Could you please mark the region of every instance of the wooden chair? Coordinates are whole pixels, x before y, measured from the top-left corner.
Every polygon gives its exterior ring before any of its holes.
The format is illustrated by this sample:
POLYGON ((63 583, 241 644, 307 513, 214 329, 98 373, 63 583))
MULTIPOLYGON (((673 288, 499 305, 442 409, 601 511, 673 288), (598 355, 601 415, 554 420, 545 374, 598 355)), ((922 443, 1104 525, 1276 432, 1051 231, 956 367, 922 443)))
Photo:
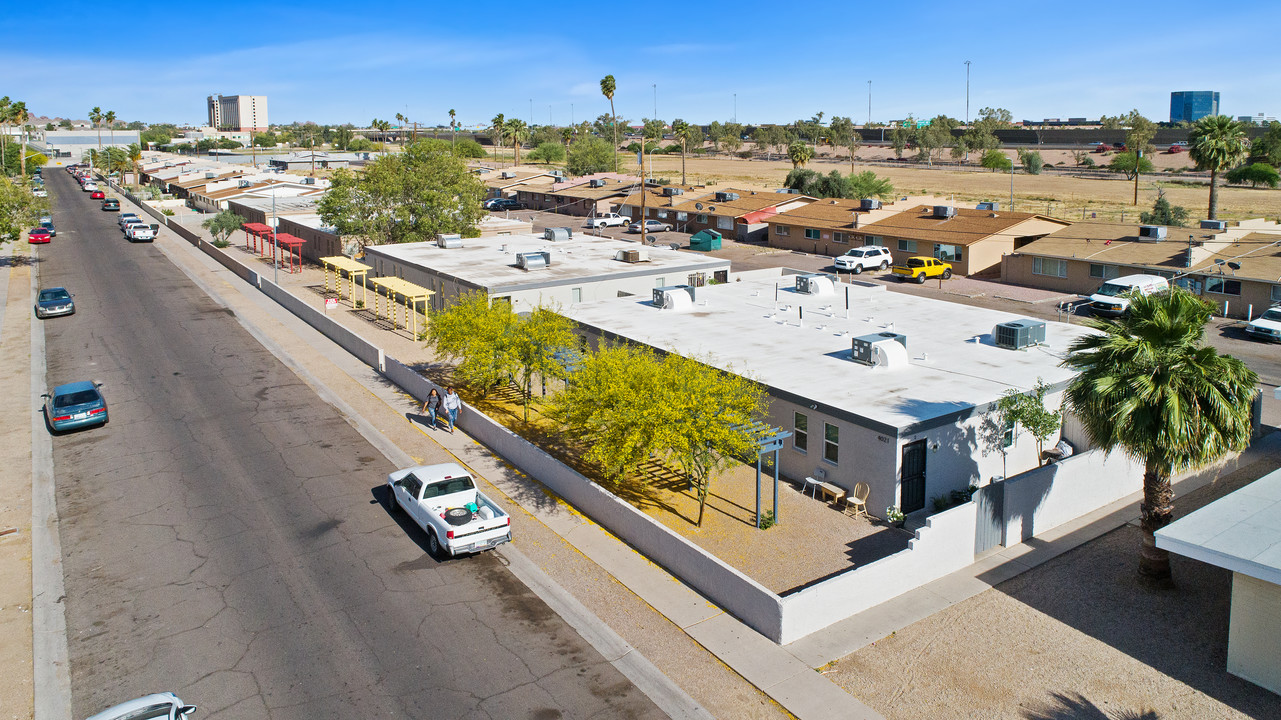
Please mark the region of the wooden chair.
POLYGON ((855 517, 861 514, 865 517, 869 517, 866 508, 866 502, 870 493, 870 488, 868 484, 863 482, 858 482, 855 486, 852 494, 847 495, 844 499, 845 506, 843 512, 847 515, 855 517))

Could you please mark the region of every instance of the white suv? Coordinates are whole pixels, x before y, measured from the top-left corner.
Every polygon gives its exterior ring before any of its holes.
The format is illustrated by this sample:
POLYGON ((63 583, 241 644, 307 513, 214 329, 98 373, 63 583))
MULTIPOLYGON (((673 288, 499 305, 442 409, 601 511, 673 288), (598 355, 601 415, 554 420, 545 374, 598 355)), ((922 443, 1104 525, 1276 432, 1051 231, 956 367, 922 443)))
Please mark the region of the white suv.
POLYGON ((1276 306, 1268 309, 1260 316, 1249 322, 1246 327, 1247 334, 1257 339, 1276 342, 1281 340, 1281 306, 1276 306))
POLYGON ((841 256, 835 257, 834 266, 839 271, 847 271, 857 274, 869 269, 888 269, 892 263, 892 257, 890 252, 887 248, 880 246, 863 246, 865 247, 851 249, 841 256))

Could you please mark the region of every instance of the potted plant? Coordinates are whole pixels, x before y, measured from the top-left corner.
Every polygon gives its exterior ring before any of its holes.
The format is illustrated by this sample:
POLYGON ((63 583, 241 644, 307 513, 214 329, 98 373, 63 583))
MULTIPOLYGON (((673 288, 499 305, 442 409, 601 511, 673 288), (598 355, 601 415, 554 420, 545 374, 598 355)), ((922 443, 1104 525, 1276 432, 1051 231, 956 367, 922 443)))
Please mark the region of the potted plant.
POLYGON ((905 516, 898 506, 888 506, 885 512, 886 520, 896 527, 899 528, 903 528, 905 524, 905 516))

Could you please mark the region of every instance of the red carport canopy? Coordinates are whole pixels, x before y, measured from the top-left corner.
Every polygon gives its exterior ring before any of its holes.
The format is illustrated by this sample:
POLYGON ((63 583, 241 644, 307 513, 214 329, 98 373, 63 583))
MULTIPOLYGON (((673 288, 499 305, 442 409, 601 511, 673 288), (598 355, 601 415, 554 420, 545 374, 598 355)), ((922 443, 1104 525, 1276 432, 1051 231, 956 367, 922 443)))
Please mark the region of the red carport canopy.
POLYGON ((300 247, 307 242, 303 239, 287 233, 277 233, 275 236, 275 241, 277 245, 286 247, 290 251, 285 255, 286 265, 290 273, 297 272, 301 272, 301 258, 300 247))
POLYGON ((265 243, 259 244, 259 239, 269 239, 272 233, 271 228, 265 224, 259 223, 243 223, 242 228, 246 233, 246 249, 252 249, 261 255, 265 253, 265 243))

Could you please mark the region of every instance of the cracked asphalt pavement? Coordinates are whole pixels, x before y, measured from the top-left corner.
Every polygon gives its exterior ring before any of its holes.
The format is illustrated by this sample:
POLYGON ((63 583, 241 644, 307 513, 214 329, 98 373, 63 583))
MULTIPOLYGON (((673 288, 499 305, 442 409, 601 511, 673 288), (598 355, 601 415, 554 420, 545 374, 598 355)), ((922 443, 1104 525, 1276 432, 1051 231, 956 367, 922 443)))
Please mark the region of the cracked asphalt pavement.
POLYGON ((426 553, 426 537, 401 514, 389 515, 381 486, 392 467, 340 414, 250 336, 231 313, 210 300, 151 244, 128 244, 115 226, 116 213, 101 212, 61 169, 48 171, 59 237, 39 251, 41 286, 65 286, 75 294, 77 314, 45 321, 49 385, 84 379, 102 381, 111 412, 109 425, 52 438, 64 566, 74 714, 79 718, 131 697, 168 689, 201 708, 201 718, 467 718, 660 717, 658 708, 503 566, 501 551, 438 563, 426 553))

